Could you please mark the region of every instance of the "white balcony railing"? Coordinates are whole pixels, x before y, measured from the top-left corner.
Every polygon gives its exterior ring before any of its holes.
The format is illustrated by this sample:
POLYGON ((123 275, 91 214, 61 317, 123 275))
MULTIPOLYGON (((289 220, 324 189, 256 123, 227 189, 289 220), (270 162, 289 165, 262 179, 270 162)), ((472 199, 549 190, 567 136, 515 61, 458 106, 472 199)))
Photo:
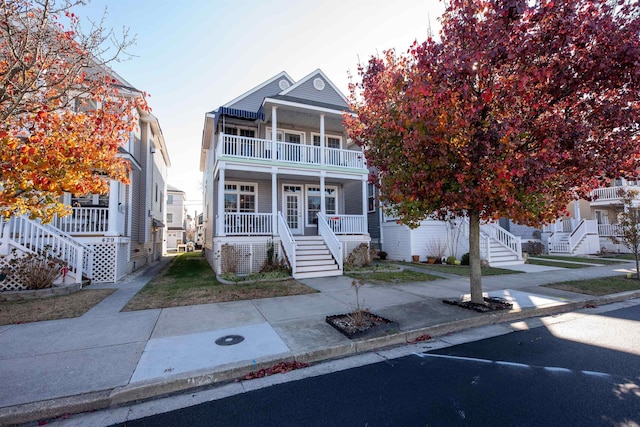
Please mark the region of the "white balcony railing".
POLYGON ((271 235, 273 231, 273 215, 270 213, 236 213, 224 212, 224 233, 227 235, 271 235))
POLYGON ((608 237, 612 237, 621 236, 622 234, 622 230, 619 224, 598 224, 598 234, 601 236, 608 237))
POLYGON ((361 151, 339 149, 307 145, 285 142, 223 134, 220 134, 216 153, 218 157, 223 156, 249 159, 268 160, 307 165, 319 165, 343 168, 358 169, 366 169, 364 155, 361 151))
POLYGON ((632 190, 637 191, 640 195, 640 187, 636 186, 614 186, 612 187, 604 187, 595 189, 591 192, 591 196, 595 199, 591 203, 604 202, 619 201, 621 198, 621 192, 624 192, 632 190))
POLYGON ((108 220, 109 212, 107 207, 74 207, 71 214, 63 217, 56 217, 53 222, 53 225, 64 232, 75 235, 88 234, 100 234, 108 231, 108 220))
POLYGON ((364 216, 360 215, 327 215, 326 220, 333 233, 338 234, 366 234, 367 232, 365 220, 364 216))

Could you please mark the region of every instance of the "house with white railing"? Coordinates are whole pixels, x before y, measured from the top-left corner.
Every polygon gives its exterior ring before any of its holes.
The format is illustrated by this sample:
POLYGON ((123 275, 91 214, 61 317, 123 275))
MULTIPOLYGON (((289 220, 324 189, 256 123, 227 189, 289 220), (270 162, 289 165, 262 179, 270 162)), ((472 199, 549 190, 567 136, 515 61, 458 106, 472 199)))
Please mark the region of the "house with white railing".
MULTIPOLYGON (((162 256, 164 236, 164 221, 167 171, 170 164, 167 149, 157 118, 145 111, 137 111, 138 126, 130 135, 128 143, 120 148, 120 155, 129 161, 129 184, 111 180, 109 193, 103 195, 93 194, 76 195, 67 193, 63 197, 64 203, 71 207, 71 214, 55 218, 49 225, 32 220, 27 216, 13 217, 6 220, 0 219, 0 269, 5 268, 9 270, 9 259, 15 254, 47 250, 66 264, 69 271, 58 279, 58 283, 64 279, 67 283, 80 283, 84 280, 95 282, 114 282, 133 271, 148 265, 162 256)), ((0 283, 0 290, 21 290, 24 286, 9 273, 0 283)), ((120 83, 119 87, 121 96, 143 96, 141 92, 135 89, 114 73, 120 83)))
POLYGON ((222 264, 231 265, 238 275, 258 271, 263 267, 270 247, 288 261, 295 278, 342 275, 343 260, 354 247, 370 241, 367 224, 367 185, 368 171, 361 150, 347 138, 342 122, 343 114, 349 111, 346 98, 320 69, 297 81, 282 72, 205 115, 200 166, 204 187, 203 239, 206 258, 217 272, 222 272, 222 264), (231 255, 233 260, 222 259, 231 255))
MULTIPOLYGON (((640 194, 640 181, 621 179, 612 180, 606 185, 592 191, 590 200, 578 200, 568 206, 568 216, 544 227, 542 235, 543 240, 549 253, 566 254, 594 254, 602 252, 629 252, 625 245, 613 243, 612 239, 621 235, 618 223, 618 215, 624 210, 623 201, 623 195, 629 191, 636 191, 640 194)), ((635 199, 634 207, 640 208, 640 195, 635 199)))

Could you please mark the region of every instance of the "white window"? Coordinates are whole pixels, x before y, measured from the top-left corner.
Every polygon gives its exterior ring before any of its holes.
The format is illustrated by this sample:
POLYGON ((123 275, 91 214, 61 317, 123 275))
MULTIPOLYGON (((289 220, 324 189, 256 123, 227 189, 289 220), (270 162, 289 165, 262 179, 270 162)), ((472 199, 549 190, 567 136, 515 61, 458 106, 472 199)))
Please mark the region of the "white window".
MULTIPOLYGON (((306 188, 306 200, 307 226, 317 226, 317 215, 321 210, 320 188, 317 186, 308 186, 306 188)), ((337 214, 337 187, 329 186, 325 186, 325 210, 327 216, 337 214)))
POLYGON ((167 223, 173 223, 173 213, 167 213, 167 223))
POLYGON ((167 198, 167 203, 168 205, 172 205, 173 203, 173 195, 168 195, 167 198))
MULTIPOLYGON (((341 144, 342 138, 339 136, 325 135, 325 147, 339 149, 341 148, 341 144)), ((312 135, 313 139, 313 145, 316 146, 320 146, 320 135, 318 134, 314 134, 312 135)))
POLYGON ((375 187, 373 184, 369 183, 367 185, 368 208, 368 212, 374 212, 375 210, 375 187))
POLYGON ((224 195, 224 212, 257 212, 257 183, 250 183, 230 182, 225 184, 224 195))
POLYGON ((256 133, 255 129, 248 128, 242 127, 229 126, 225 126, 223 132, 228 135, 235 135, 245 137, 255 138, 255 133, 256 133))
MULTIPOLYGON (((298 144, 305 144, 305 134, 306 133, 292 130, 277 130, 277 141, 281 141, 298 144)), ((271 127, 266 127, 266 138, 271 140, 271 127)))

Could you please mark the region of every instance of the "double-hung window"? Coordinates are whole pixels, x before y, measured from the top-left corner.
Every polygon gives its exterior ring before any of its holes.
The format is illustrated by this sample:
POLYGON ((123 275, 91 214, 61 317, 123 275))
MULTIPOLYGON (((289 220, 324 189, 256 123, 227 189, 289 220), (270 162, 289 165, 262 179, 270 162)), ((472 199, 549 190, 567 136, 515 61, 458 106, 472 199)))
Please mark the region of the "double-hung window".
POLYGON ((256 195, 257 191, 257 184, 251 183, 225 183, 224 198, 224 208, 225 212, 248 213, 252 213, 257 211, 256 195))

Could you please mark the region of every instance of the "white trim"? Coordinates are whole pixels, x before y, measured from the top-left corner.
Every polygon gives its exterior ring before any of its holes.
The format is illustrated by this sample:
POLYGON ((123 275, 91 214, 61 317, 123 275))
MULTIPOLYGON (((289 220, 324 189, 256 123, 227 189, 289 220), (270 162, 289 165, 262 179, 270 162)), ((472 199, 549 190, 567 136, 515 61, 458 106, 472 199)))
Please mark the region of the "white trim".
MULTIPOLYGON (((312 105, 303 103, 287 101, 283 100, 266 97, 261 105, 264 106, 268 102, 278 105, 296 107, 304 109, 335 114, 337 115, 341 115, 346 112, 348 112, 348 107, 345 106, 344 109, 334 109, 312 105)), ((351 114, 355 116, 355 113, 348 113, 351 114)))
POLYGON ((246 92, 227 103, 222 106, 225 107, 230 107, 234 104, 245 98, 255 92, 263 88, 273 82, 283 77, 291 81, 293 87, 294 81, 285 71, 280 72, 280 73, 246 92))

